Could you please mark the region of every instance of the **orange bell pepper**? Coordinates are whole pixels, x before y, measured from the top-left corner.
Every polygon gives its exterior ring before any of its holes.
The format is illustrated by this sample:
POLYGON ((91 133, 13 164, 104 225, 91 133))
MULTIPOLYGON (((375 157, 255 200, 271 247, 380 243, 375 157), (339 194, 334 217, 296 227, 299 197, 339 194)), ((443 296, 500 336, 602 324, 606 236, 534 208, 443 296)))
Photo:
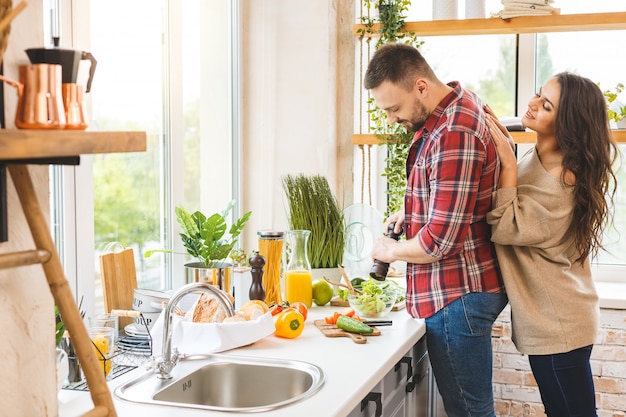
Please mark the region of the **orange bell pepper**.
POLYGON ((288 309, 290 310, 285 310, 275 316, 274 315, 275 334, 276 336, 286 338, 296 338, 302 333, 304 326, 304 317, 300 312, 294 309, 288 309))

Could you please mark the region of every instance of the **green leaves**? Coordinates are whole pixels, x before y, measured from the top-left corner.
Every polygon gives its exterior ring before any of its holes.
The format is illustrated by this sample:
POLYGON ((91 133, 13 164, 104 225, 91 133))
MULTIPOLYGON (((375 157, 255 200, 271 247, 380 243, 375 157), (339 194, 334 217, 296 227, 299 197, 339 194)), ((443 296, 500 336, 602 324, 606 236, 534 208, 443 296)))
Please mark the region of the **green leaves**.
MULTIPOLYGON (((243 230, 252 213, 248 212, 238 219, 228 228, 226 219, 234 206, 233 199, 222 212, 213 214, 208 217, 199 211, 190 214, 182 205, 175 208, 176 219, 181 228, 180 239, 189 254, 203 263, 204 267, 210 268, 220 261, 227 258, 237 242, 239 236, 243 230)), ((154 250, 146 252, 145 256, 149 257, 155 252, 173 252, 168 250, 154 250)))
POLYGON ((58 346, 59 344, 62 340, 66 329, 63 321, 60 315, 60 313, 58 308, 55 304, 54 308, 55 314, 55 346, 58 346))
POLYGON ((300 175, 294 176, 288 175, 283 178, 283 187, 289 206, 289 223, 291 230, 311 230, 311 236, 308 242, 308 254, 312 268, 334 268, 342 263, 345 242, 344 231, 344 217, 336 202, 326 178, 318 175, 312 176, 300 175))

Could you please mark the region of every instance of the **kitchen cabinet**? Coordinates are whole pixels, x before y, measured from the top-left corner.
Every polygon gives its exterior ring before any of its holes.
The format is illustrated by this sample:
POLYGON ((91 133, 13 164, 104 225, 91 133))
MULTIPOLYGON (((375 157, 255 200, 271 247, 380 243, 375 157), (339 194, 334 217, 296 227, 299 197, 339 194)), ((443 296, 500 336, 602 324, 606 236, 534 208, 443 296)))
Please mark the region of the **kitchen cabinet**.
MULTIPOLYGON (((296 339, 284 339, 270 335, 252 344, 224 352, 225 355, 296 360, 308 362, 318 366, 325 372, 324 383, 320 391, 310 397, 296 403, 270 411, 254 413, 256 417, 318 417, 347 417, 358 407, 369 392, 381 392, 383 384, 399 384, 395 391, 386 391, 385 398, 388 404, 398 400, 392 397, 400 392, 405 396, 405 385, 408 366, 403 363, 398 367, 398 374, 394 376, 394 368, 406 356, 413 356, 413 348, 426 332, 423 320, 410 318, 406 310, 392 311, 387 317, 393 321, 393 326, 379 327, 382 335, 369 337, 365 344, 357 344, 347 337, 327 337, 312 323, 341 309, 341 307, 323 306, 312 306, 302 334, 296 339)), ((224 417, 223 412, 140 404, 120 400, 114 395, 114 402, 119 416, 149 415, 153 417, 224 417)), ((59 417, 79 417, 90 406, 89 395, 83 391, 61 390, 59 417)), ((112 393, 118 387, 148 371, 142 366, 108 382, 112 393)), ((375 407, 368 407, 366 415, 374 417, 375 407)), ((400 413, 399 408, 408 405, 397 403, 395 409, 400 413)), ((161 352, 154 352, 157 357, 161 352)), ((405 414, 396 414, 401 417, 405 414)))
POLYGON ((374 388, 362 399, 360 404, 355 407, 348 417, 429 417, 429 393, 431 389, 429 385, 431 381, 429 377, 430 367, 426 348, 425 335, 409 350, 402 357, 374 388))

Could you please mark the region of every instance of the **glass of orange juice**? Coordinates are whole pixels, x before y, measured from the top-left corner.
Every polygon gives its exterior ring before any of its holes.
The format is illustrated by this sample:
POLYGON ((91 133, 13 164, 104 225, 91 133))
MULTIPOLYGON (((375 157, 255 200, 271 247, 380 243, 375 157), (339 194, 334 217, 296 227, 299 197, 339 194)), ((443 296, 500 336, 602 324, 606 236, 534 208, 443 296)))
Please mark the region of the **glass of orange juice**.
POLYGON ((287 232, 286 254, 287 262, 284 273, 285 291, 285 298, 289 303, 300 302, 304 303, 307 307, 311 307, 312 303, 312 275, 310 263, 307 253, 308 239, 311 233, 309 230, 292 230, 287 232))
POLYGON ((114 328, 108 327, 91 327, 87 330, 93 346, 96 353, 96 356, 100 363, 106 380, 110 380, 110 373, 112 365, 112 359, 114 352, 114 343, 115 339, 114 332, 114 328))

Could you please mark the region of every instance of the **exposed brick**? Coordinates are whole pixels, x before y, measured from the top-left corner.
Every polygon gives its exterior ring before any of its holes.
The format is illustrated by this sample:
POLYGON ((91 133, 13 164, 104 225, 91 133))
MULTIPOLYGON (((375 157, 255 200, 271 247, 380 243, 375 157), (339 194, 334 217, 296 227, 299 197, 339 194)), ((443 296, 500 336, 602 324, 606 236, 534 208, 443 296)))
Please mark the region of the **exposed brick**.
POLYGON ((496 415, 499 417, 503 417, 508 416, 510 415, 511 405, 509 401, 499 400, 495 400, 495 407, 496 415))
POLYGON ((504 327, 502 323, 501 323, 495 322, 492 329, 492 337, 500 337, 504 335, 504 327))
MULTIPOLYGON (((498 319, 499 324, 496 329, 499 335, 493 337, 494 361, 494 392, 498 417, 545 417, 539 393, 526 356, 519 353, 510 339, 510 321, 508 306, 498 319)), ((600 329, 590 362, 595 384, 598 417, 626 417, 626 312, 622 310, 611 310, 601 309, 600 329)))
POLYGON ((604 339, 601 343, 610 344, 615 344, 623 346, 626 345, 626 331, 607 330, 604 335, 604 339))
POLYGON ((497 352, 512 353, 519 353, 516 348, 511 339, 507 337, 497 338, 492 340, 493 350, 497 352))
POLYGON ((502 368, 514 369, 518 370, 529 371, 530 367, 527 357, 518 353, 509 354, 501 353, 500 356, 502 368))
POLYGON ((594 377, 594 383, 596 392, 600 393, 621 394, 626 392, 626 380, 619 378, 621 379, 602 377, 594 377))
POLYGON ((626 395, 622 394, 621 395, 611 394, 603 394, 601 401, 600 408, 607 410, 613 410, 623 412, 626 410, 626 395))
POLYGON ((524 385, 526 386, 533 387, 537 387, 537 385, 536 381, 532 372, 525 372, 523 377, 524 385))
POLYGON ((493 381, 500 383, 518 385, 523 385, 523 374, 514 370, 506 369, 494 369, 493 374, 493 381))
POLYGON ((502 355, 498 353, 494 353, 493 356, 493 365, 494 369, 501 368, 502 368, 502 355))
POLYGON ((591 359, 609 361, 626 362, 626 346, 617 346, 613 345, 609 346, 605 345, 595 345, 592 351, 591 359))
POLYGON ((624 378, 626 375, 626 363, 618 362, 603 362, 602 365, 601 376, 605 377, 609 376, 620 378, 624 378))
POLYGON ((535 387, 526 387, 507 385, 503 385, 502 388, 501 398, 508 400, 526 402, 532 402, 541 403, 540 395, 538 389, 535 387))

